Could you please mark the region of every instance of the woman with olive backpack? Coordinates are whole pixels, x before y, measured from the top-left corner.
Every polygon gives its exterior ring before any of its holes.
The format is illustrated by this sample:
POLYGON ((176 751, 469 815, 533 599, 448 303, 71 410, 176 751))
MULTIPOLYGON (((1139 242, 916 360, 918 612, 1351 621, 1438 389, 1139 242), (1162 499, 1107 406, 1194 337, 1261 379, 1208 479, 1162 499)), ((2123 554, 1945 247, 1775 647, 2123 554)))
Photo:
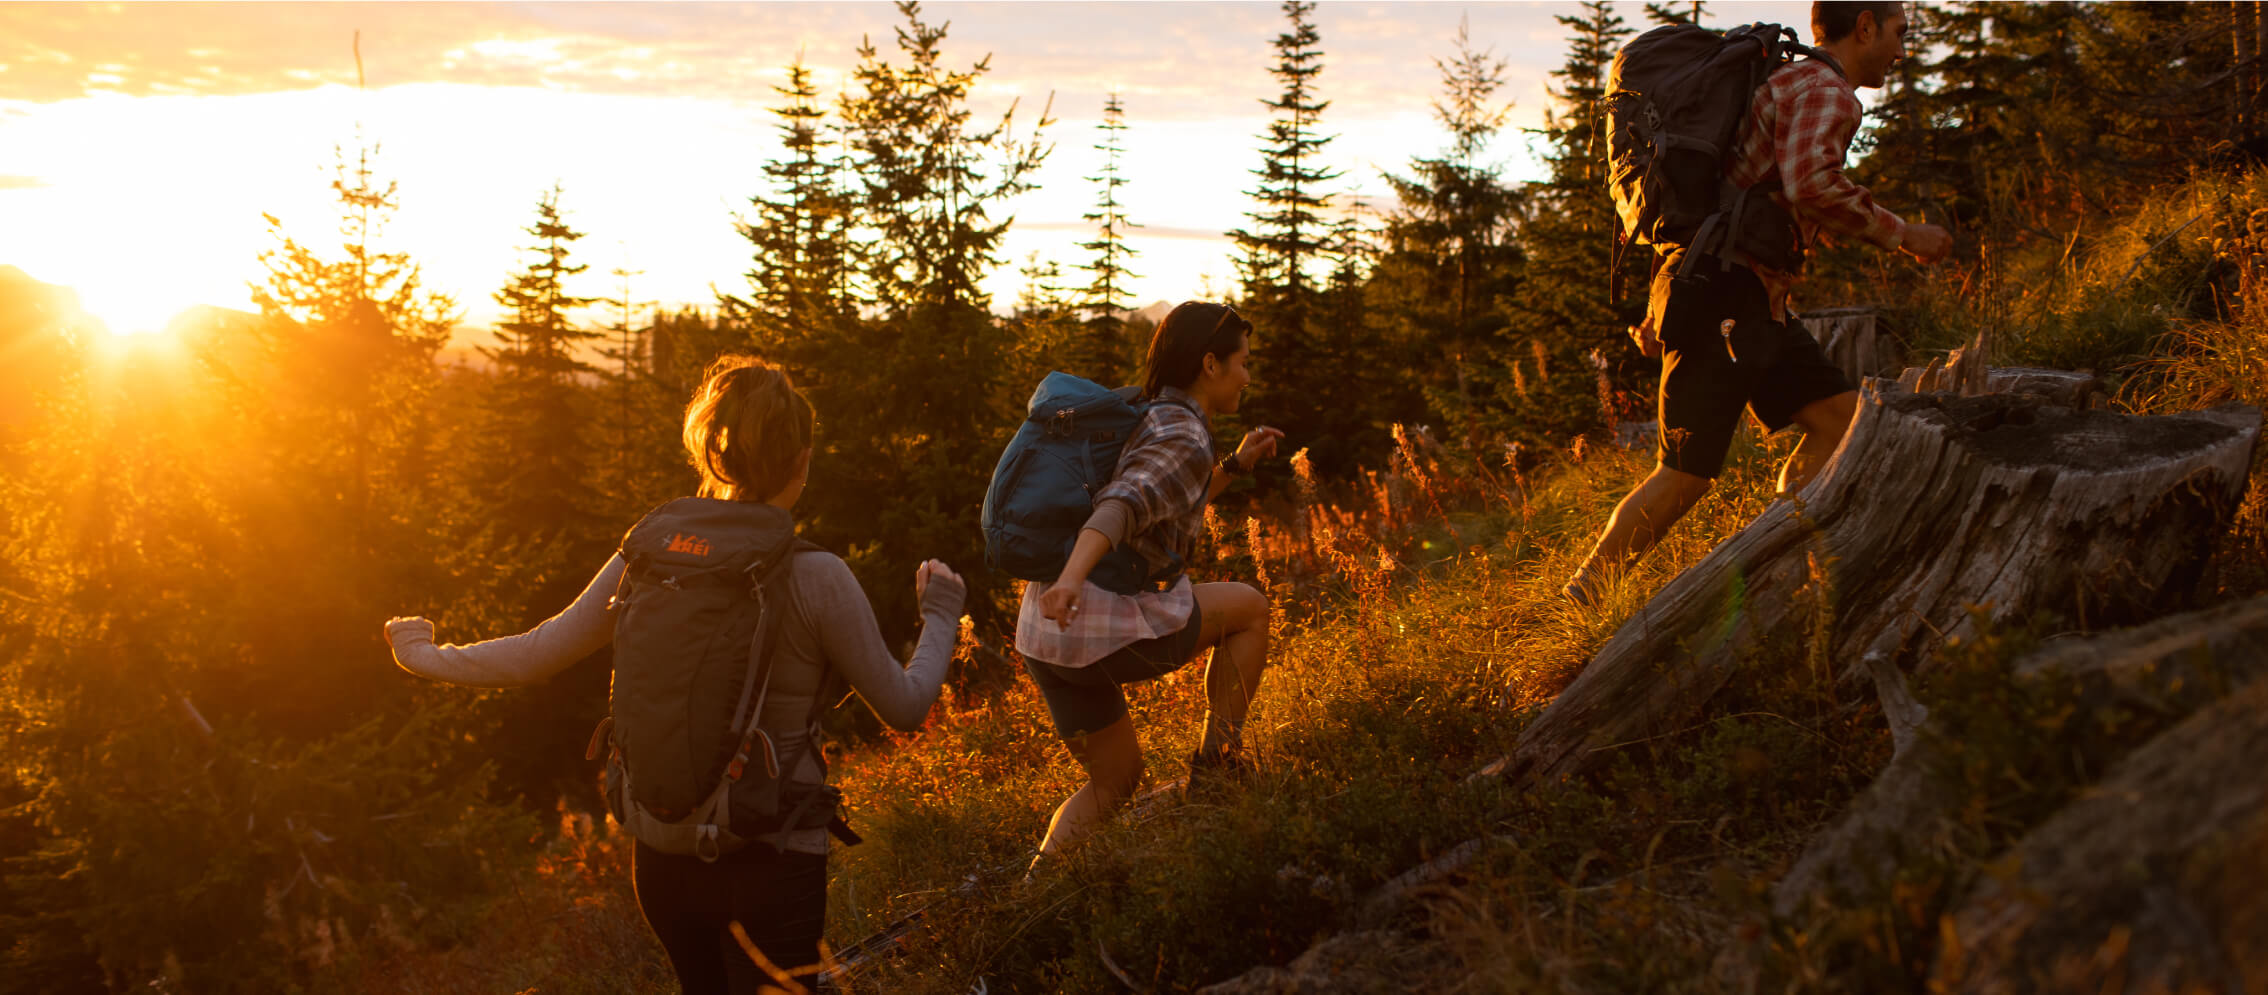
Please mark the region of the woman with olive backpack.
POLYGON ((527 633, 468 645, 435 646, 432 623, 419 617, 390 620, 385 631, 401 668, 434 680, 475 687, 515 687, 542 681, 610 643, 615 647, 610 713, 591 747, 611 747, 605 785, 610 810, 634 836, 633 877, 639 905, 686 993, 753 993, 772 981, 731 935, 736 922, 776 973, 811 976, 819 970, 830 830, 855 841, 835 812, 838 793, 827 784, 817 718, 848 687, 896 729, 916 729, 935 700, 956 641, 965 583, 942 562, 924 561, 914 575, 924 623, 911 661, 902 667, 883 642, 871 605, 841 558, 795 538, 792 509, 803 492, 812 454, 814 412, 783 371, 750 357, 718 359, 686 410, 683 443, 702 480, 700 496, 673 500, 646 516, 573 604, 527 633))

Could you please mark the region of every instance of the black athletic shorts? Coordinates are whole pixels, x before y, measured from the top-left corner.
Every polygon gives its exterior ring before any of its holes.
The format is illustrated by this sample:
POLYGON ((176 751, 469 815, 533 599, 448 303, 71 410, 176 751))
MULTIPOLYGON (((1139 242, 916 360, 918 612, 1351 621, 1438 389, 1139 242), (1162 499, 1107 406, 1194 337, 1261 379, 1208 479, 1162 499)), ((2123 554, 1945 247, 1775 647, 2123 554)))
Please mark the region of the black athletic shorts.
POLYGON ((1067 740, 1099 731, 1129 714, 1121 685, 1157 678, 1186 664, 1195 654, 1202 631, 1202 606, 1194 601, 1186 626, 1175 632, 1133 643, 1084 667, 1066 667, 1027 658, 1024 665, 1044 697, 1059 736, 1067 740))
POLYGON ((1803 407, 1854 389, 1846 375, 1826 357, 1814 338, 1795 323, 1774 322, 1764 285, 1748 267, 1736 265, 1724 270, 1712 259, 1699 260, 1687 280, 1673 279, 1681 255, 1666 258, 1651 284, 1649 312, 1657 316, 1657 331, 1664 350, 1658 400, 1659 458, 1663 466, 1709 479, 1719 475, 1743 408, 1751 410, 1770 433, 1786 427, 1803 407), (1731 319, 1730 354, 1722 328, 1731 319))

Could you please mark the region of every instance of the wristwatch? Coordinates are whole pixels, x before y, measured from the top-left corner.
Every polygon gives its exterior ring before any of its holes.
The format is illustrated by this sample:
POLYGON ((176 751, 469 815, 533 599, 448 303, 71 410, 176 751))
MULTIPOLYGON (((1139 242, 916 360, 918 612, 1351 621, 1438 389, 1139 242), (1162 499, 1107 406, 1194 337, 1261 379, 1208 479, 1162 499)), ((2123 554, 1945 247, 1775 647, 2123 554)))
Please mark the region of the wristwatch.
POLYGON ((1217 462, 1217 466, 1232 479, 1237 476, 1250 473, 1252 469, 1239 464, 1236 459, 1236 453, 1232 451, 1217 462))

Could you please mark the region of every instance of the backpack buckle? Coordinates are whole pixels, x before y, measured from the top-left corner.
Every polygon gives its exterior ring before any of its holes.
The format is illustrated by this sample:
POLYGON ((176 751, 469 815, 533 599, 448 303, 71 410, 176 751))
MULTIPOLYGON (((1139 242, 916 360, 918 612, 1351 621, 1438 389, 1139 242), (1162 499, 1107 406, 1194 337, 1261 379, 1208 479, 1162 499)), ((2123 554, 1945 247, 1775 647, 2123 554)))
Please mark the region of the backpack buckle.
POLYGON ((1046 431, 1052 435, 1068 436, 1075 430, 1075 410, 1067 407, 1058 410, 1048 419, 1046 431))

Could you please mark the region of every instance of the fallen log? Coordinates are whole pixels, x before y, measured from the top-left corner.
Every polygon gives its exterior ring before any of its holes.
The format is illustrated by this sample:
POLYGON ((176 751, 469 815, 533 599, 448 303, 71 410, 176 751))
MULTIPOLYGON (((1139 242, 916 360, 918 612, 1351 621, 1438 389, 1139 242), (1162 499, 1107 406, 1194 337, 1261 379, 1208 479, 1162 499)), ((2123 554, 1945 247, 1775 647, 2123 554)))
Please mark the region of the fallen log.
POLYGON ((1993 864, 2007 873, 1980 877, 1950 915, 1928 990, 1978 994, 2027 991, 2268 992, 2268 835, 2268 781, 2259 771, 2268 754, 2268 679, 2259 679, 2160 735, 2117 764, 2093 791, 2059 811, 1993 864))
POLYGON ((1824 644, 1842 679, 1863 684, 1870 652, 1909 672, 1939 640, 1973 632, 1972 606, 1991 622, 2054 613, 2081 630, 2140 621, 2185 606, 2207 569, 2211 548, 2240 502, 2261 424, 2259 411, 2242 405, 2154 418, 2052 406, 2038 397, 1917 395, 1874 380, 1835 460, 1796 500, 1776 501, 1753 523, 1675 579, 1621 626, 1580 675, 1524 730, 1511 755, 1491 769, 1544 784, 1583 771, 1608 748, 1658 737, 1687 724, 1742 662, 1774 639, 1792 643, 1818 616, 1831 619, 1824 644))
MULTIPOLYGON (((2181 614, 2098 637, 2057 640, 2012 663, 2013 676, 2022 682, 2066 681, 2072 708, 2085 715, 2107 714, 2114 709, 2150 715, 2165 723, 2177 721, 2253 680, 2268 676, 2268 596, 2204 611, 2181 614)), ((1789 918, 1821 905, 1859 908, 1889 897, 1898 868, 1954 851, 1958 815, 1968 801, 1956 773, 1971 730, 1951 727, 1942 718, 1923 724, 1913 749, 1901 752, 1829 827, 1816 836, 1774 890, 1774 913, 1789 918)))

